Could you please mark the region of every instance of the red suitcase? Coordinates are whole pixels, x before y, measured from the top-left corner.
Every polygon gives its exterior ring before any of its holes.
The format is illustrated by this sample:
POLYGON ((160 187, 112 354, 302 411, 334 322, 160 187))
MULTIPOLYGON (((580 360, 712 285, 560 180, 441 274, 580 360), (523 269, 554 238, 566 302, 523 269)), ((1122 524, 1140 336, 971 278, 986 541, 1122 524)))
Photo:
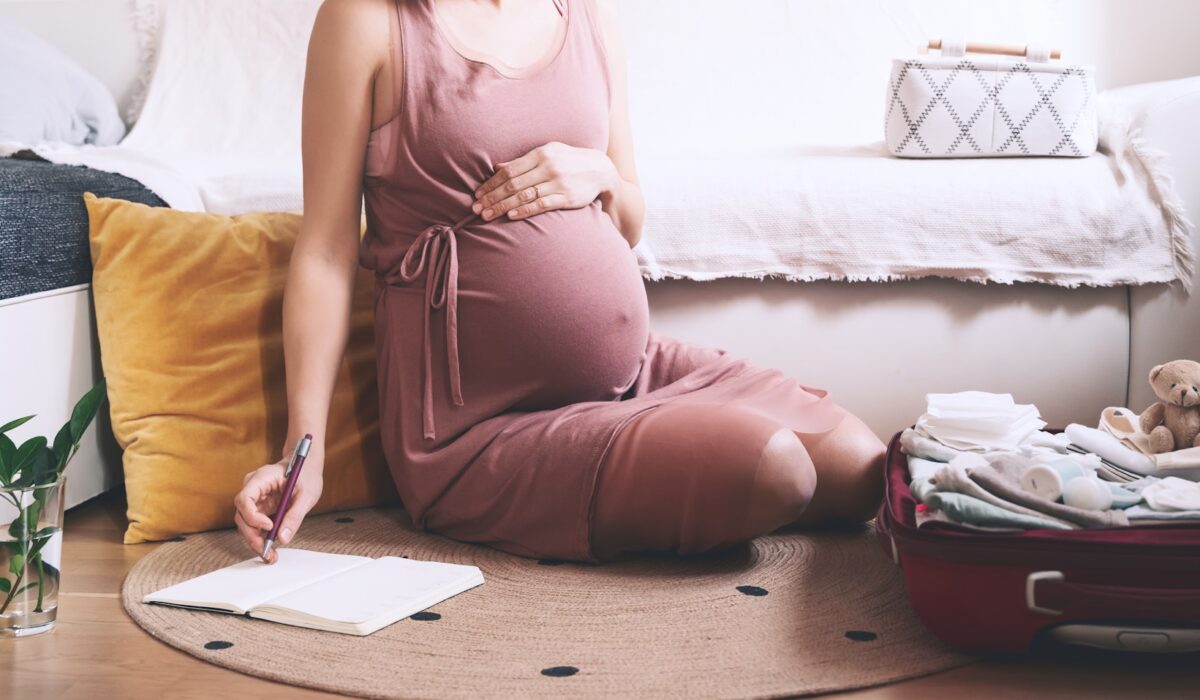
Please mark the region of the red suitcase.
POLYGON ((885 554, 903 569, 909 599, 926 628, 950 645, 968 651, 1025 652, 1041 634, 1060 642, 1105 648, 1150 651, 1200 651, 1200 525, 1184 525, 1075 530, 1039 529, 1008 533, 967 531, 945 523, 930 523, 918 529, 915 520, 915 501, 908 486, 907 456, 901 451, 899 432, 889 442, 885 472, 885 497, 874 525, 885 554))

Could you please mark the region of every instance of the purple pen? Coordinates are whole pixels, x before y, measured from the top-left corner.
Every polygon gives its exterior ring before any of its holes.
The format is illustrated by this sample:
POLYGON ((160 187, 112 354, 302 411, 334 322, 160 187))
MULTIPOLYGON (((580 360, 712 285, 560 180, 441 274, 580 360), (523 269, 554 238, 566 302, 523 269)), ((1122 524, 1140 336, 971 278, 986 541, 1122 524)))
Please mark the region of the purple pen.
POLYGON ((261 557, 265 561, 273 548, 280 526, 283 517, 288 507, 303 464, 311 446, 312 438, 311 434, 306 434, 297 443, 284 475, 287 480, 274 517, 272 528, 265 542, 261 557))

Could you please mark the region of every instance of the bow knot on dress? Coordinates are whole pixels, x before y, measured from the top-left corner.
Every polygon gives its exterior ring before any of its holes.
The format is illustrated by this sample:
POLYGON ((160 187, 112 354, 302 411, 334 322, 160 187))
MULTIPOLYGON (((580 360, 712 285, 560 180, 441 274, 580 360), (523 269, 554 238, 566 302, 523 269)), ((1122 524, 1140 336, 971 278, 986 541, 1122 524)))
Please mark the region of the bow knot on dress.
POLYGON ((461 223, 453 225, 435 224, 427 227, 412 241, 402 260, 398 271, 402 282, 411 283, 425 275, 425 292, 423 326, 423 365, 424 369, 423 424, 424 437, 432 440, 435 436, 432 379, 431 314, 433 310, 444 310, 446 355, 452 400, 455 406, 463 406, 457 332, 458 262, 456 229, 461 223))

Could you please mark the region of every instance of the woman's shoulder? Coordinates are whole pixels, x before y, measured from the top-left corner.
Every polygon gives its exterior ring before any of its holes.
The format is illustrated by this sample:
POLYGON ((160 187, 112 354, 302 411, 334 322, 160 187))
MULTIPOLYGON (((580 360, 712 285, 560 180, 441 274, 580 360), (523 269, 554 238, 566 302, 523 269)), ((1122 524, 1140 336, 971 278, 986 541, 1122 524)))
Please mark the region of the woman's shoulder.
POLYGON ((389 25, 394 17, 394 7, 396 0, 324 0, 318 11, 314 22, 311 44, 314 48, 322 48, 332 52, 342 52, 351 51, 359 57, 377 66, 382 64, 389 56, 388 48, 392 40, 389 25))

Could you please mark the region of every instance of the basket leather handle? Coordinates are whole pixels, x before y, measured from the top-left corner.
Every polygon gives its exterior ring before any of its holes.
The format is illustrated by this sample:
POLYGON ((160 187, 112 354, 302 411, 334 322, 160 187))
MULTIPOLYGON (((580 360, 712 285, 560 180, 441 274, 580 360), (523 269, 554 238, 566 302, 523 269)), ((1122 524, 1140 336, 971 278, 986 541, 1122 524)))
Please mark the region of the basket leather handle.
MULTIPOLYGON (((1061 49, 1047 49, 1033 45, 1022 46, 967 42, 961 45, 966 52, 1026 57, 1033 60, 1061 59, 1061 49)), ((952 43, 950 40, 932 39, 928 43, 926 49, 943 50, 943 46, 950 48, 952 43)))
POLYGON ((1027 579, 1026 602, 1030 610, 1048 615, 1068 615, 1074 618, 1099 617, 1123 617, 1174 620, 1200 618, 1200 590, 1194 590, 1068 582, 1061 571, 1041 571, 1030 574, 1027 579), (1195 611, 1189 618, 1188 611, 1195 611))

